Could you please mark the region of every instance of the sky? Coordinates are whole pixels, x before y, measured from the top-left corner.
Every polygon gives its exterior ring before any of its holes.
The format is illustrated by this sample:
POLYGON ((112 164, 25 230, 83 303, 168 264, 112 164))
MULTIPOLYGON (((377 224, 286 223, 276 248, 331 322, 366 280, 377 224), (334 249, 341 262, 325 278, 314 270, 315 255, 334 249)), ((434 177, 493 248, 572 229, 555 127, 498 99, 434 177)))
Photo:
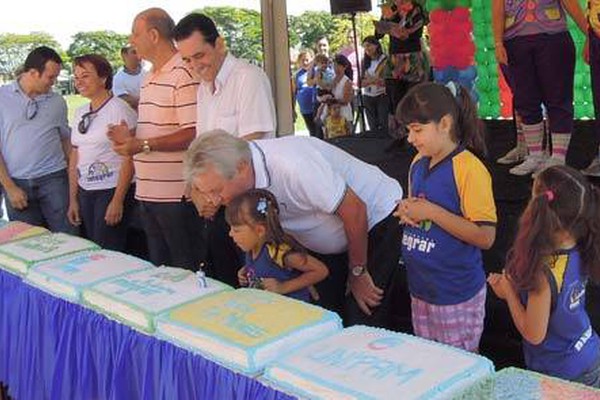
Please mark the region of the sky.
MULTIPOLYGON (((110 30, 120 33, 129 33, 131 29, 131 23, 136 14, 145 9, 152 7, 160 7, 165 9, 176 22, 192 10, 208 6, 223 6, 227 5, 260 10, 260 0, 175 0, 167 1, 137 0, 102 0, 98 1, 48 0, 10 0, 3 2, 0 17, 0 33, 14 33, 23 34, 35 31, 44 31, 54 36, 65 50, 71 42, 71 36, 80 31, 110 30)), ((306 10, 320 11, 330 11, 330 2, 326 0, 287 0, 288 15, 297 15, 306 10)), ((372 0, 374 8, 378 0, 372 0)))

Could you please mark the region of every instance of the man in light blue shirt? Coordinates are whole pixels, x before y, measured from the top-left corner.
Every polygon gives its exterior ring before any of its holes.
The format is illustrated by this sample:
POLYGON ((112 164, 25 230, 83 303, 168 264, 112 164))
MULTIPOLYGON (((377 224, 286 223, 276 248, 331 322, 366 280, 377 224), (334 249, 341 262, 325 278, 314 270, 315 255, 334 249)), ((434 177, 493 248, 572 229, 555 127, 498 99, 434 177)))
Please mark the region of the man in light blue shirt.
POLYGON ((70 148, 70 131, 68 127, 66 103, 61 96, 51 91, 61 68, 62 60, 56 52, 48 47, 42 46, 31 51, 26 59, 22 73, 16 81, 0 88, 0 182, 6 201, 7 212, 10 220, 17 220, 40 226, 45 226, 54 231, 74 233, 76 229, 67 221, 68 195, 67 161, 70 148))

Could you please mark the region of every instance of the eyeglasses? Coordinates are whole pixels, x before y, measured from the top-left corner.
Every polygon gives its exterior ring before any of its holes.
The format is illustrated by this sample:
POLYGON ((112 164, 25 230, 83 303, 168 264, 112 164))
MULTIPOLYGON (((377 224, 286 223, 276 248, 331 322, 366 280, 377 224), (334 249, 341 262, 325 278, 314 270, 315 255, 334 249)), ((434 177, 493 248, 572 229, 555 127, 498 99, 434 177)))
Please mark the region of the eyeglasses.
POLYGON ((111 94, 96 110, 92 110, 91 103, 90 106, 90 111, 89 111, 82 115, 81 119, 78 124, 78 130, 80 134, 86 134, 88 131, 94 118, 101 109, 112 99, 113 95, 111 94))
POLYGON ((32 120, 37 115, 38 111, 38 104, 36 100, 29 100, 26 107, 26 115, 25 115, 27 120, 32 120))
POLYGON ((91 125, 92 120, 96 113, 95 111, 90 111, 82 115, 81 119, 78 124, 78 129, 79 133, 83 134, 87 133, 91 125))

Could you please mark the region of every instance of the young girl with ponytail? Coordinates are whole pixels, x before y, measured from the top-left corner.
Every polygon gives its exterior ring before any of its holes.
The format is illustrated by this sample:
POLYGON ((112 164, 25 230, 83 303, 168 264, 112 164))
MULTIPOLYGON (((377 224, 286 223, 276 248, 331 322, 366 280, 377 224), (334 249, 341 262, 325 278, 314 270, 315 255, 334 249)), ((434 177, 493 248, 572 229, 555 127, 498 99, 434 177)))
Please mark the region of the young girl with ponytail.
POLYGON ((505 271, 501 274, 491 274, 487 280, 497 296, 506 300, 515 325, 524 338, 523 345, 526 366, 530 369, 546 374, 600 388, 600 340, 594 331, 585 308, 585 295, 588 278, 600 282, 600 199, 599 190, 588 182, 580 172, 565 166, 555 166, 541 171, 534 181, 532 197, 520 220, 519 230, 512 248, 509 252, 505 271))
POLYGON ((246 253, 246 263, 238 272, 238 278, 241 286, 263 289, 292 297, 304 301, 317 300, 317 294, 312 285, 316 284, 326 278, 328 274, 327 267, 317 259, 308 254, 297 241, 283 230, 279 218, 279 209, 276 198, 269 191, 262 189, 252 189, 233 199, 227 207, 225 215, 227 221, 230 226, 230 235, 238 246, 246 253))
POLYGON ((405 225, 402 243, 402 254, 406 265, 411 302, 413 328, 416 335, 471 351, 477 352, 484 324, 486 289, 481 249, 490 249, 495 239, 496 212, 490 174, 479 158, 485 155, 485 142, 474 104, 465 89, 451 82, 446 86, 435 83, 423 83, 411 89, 398 107, 395 119, 408 130, 408 140, 418 151, 409 171, 409 197, 400 202, 395 214, 405 225))

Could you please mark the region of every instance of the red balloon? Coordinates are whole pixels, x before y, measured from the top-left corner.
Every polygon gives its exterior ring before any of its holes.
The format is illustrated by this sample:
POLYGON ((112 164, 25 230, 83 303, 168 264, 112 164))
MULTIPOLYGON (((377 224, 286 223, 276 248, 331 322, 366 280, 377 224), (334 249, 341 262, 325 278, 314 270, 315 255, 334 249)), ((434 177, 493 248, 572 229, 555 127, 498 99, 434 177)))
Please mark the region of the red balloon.
POLYGON ((430 37, 430 47, 431 63, 434 68, 441 69, 452 67, 460 69, 464 69, 474 65, 475 47, 472 37, 472 23, 470 9, 462 7, 447 11, 438 9, 430 13, 430 23, 429 27, 430 37))

